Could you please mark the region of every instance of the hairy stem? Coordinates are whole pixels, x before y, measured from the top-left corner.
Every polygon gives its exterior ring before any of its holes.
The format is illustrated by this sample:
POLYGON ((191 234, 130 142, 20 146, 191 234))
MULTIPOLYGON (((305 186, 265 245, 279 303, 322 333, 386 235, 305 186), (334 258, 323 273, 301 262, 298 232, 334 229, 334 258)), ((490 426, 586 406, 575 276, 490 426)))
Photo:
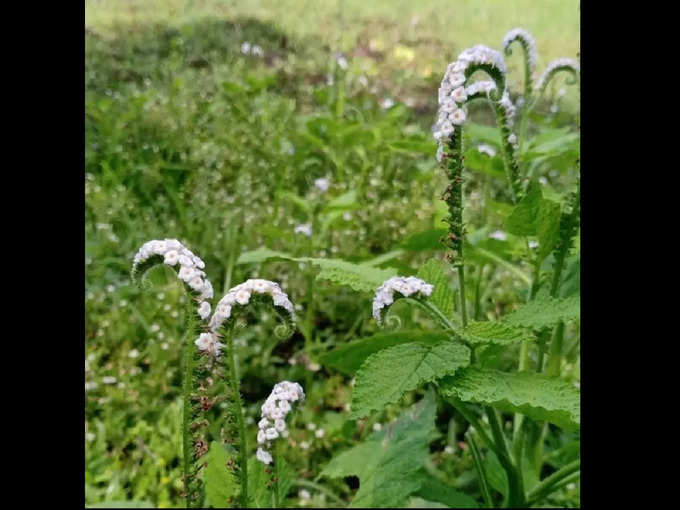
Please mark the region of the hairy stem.
POLYGON ((580 459, 576 459, 550 475, 542 481, 533 489, 529 492, 527 499, 531 502, 535 502, 561 486, 560 482, 569 476, 580 470, 580 459))
POLYGON ((248 482, 247 463, 248 457, 247 440, 242 407, 239 378, 236 369, 234 346, 234 335, 230 332, 227 339, 226 350, 226 355, 228 367, 228 375, 232 398, 233 412, 237 427, 237 437, 240 462, 239 470, 241 488, 240 501, 242 507, 246 508, 248 504, 248 482))
POLYGON ((183 395, 183 418, 182 431, 184 483, 187 507, 191 509, 193 500, 190 484, 190 479, 192 475, 193 455, 194 448, 191 431, 192 411, 192 396, 194 361, 194 347, 193 343, 196 331, 196 321, 194 315, 194 304, 190 298, 187 313, 187 331, 185 340, 182 347, 182 356, 184 360, 183 395))
POLYGON ((506 110, 498 101, 493 101, 493 106, 496 116, 497 125, 501 135, 501 148, 506 174, 510 187, 512 202, 516 203, 520 200, 522 192, 520 175, 518 163, 515 156, 513 145, 509 140, 511 133, 507 123, 508 121, 506 110))
POLYGON ((485 407, 494 440, 500 452, 499 461, 507 475, 509 488, 508 503, 510 507, 520 507, 524 505, 525 499, 522 476, 519 468, 513 464, 506 440, 503 434, 498 418, 494 409, 488 406, 485 407))

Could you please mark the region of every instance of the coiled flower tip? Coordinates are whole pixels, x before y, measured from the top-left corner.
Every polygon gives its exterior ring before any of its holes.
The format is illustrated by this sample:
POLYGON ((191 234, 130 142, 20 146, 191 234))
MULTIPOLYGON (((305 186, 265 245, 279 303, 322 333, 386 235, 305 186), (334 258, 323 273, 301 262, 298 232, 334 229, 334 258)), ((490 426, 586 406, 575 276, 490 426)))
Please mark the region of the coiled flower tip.
POLYGON ((382 312, 383 308, 392 304, 395 301, 394 294, 396 292, 406 297, 416 294, 419 294, 428 297, 433 293, 434 286, 418 278, 412 276, 408 277, 401 277, 397 276, 386 280, 377 290, 373 302, 373 316, 380 325, 382 318, 382 312))
POLYGON ((526 30, 522 28, 514 28, 507 33, 504 38, 502 44, 502 48, 507 56, 511 54, 510 45, 517 40, 520 42, 525 49, 527 53, 530 71, 534 72, 538 61, 538 54, 535 40, 531 34, 526 30))
POLYGON ((578 62, 569 58, 559 58, 550 62, 550 63, 539 79, 537 87, 537 90, 541 91, 546 86, 548 81, 552 76, 552 75, 561 70, 566 70, 571 72, 575 75, 581 70, 578 62))
POLYGON ((258 424, 258 428, 257 441, 259 446, 256 455, 257 460, 269 465, 273 459, 271 454, 268 450, 271 448, 272 442, 279 437, 288 437, 288 432, 285 420, 288 413, 292 410, 291 402, 304 401, 305 397, 304 391, 300 384, 287 381, 283 381, 276 384, 271 393, 261 408, 262 413, 262 417, 258 424))
POLYGON ((485 80, 481 81, 478 81, 467 86, 466 91, 468 99, 475 99, 479 97, 488 97, 489 93, 497 89, 495 82, 491 80, 485 80))
POLYGON ((273 299, 273 305, 284 308, 290 315, 292 322, 293 316, 294 308, 286 293, 282 291, 278 283, 272 281, 261 279, 250 279, 229 290, 216 306, 215 311, 209 323, 210 330, 214 333, 220 328, 225 321, 231 317, 233 307, 239 305, 244 306, 248 304, 253 294, 263 294, 270 295, 273 299))
POLYGON ((206 273, 202 270, 205 266, 203 260, 192 252, 176 239, 167 239, 163 240, 154 240, 144 243, 134 257, 132 272, 133 276, 139 273, 143 264, 156 256, 158 261, 172 267, 178 269, 178 276, 191 290, 199 302, 198 313, 202 320, 209 316, 211 307, 206 300, 212 298, 214 293, 212 285, 206 277, 206 273))

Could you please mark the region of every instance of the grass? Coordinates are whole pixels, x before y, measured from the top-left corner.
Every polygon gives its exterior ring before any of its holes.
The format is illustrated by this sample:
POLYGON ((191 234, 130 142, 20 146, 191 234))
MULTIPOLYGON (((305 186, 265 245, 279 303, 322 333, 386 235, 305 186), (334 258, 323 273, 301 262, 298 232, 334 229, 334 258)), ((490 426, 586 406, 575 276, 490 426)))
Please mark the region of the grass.
MULTIPOLYGON (((291 458, 302 487, 308 487, 332 455, 368 435, 375 421, 386 422, 398 414, 396 406, 368 420, 361 428, 345 420, 352 390, 348 379, 316 363, 319 354, 358 336, 369 335, 377 330, 370 319, 370 296, 313 282, 314 270, 290 264, 236 265, 239 252, 264 246, 296 255, 368 260, 397 249, 406 237, 441 226, 441 193, 446 184, 434 158, 436 147, 429 130, 436 106, 436 90, 446 65, 465 47, 482 42, 498 49, 505 31, 519 25, 531 30, 539 45, 539 70, 555 57, 576 57, 579 39, 578 2, 474 2, 462 1, 336 2, 98 1, 86 0, 86 502, 137 500, 161 507, 182 506, 179 425, 181 414, 179 348, 183 319, 179 287, 161 271, 154 293, 144 293, 130 284, 129 271, 134 252, 147 239, 177 236, 204 259, 218 298, 233 285, 251 276, 276 279, 305 311, 308 329, 279 344, 270 335, 275 319, 267 316, 238 340, 246 414, 256 421, 259 404, 279 379, 299 380, 309 396, 291 427, 291 440, 310 445, 291 458), (241 53, 244 40, 263 47, 263 59, 241 53), (318 177, 331 178, 329 194, 321 196, 312 184, 318 177), (292 235, 295 225, 312 221, 314 236, 292 235), (334 55, 338 48, 348 57, 348 70, 340 70, 334 55), (304 427, 308 422, 326 430, 323 439, 304 427), (346 205, 332 208, 327 203, 338 199, 346 205)), ((502 227, 509 205, 504 178, 471 151, 466 194, 466 219, 471 237, 484 238, 489 231, 502 227)), ((523 280, 502 267, 484 275, 482 315, 497 317, 516 304, 523 280)), ((545 196, 567 190, 572 182, 566 157, 555 157, 531 170, 547 180, 545 196)), ((455 455, 434 454, 440 469, 473 493, 471 456, 458 450, 455 455)), ((577 90, 570 86, 557 114, 546 117, 544 138, 575 125, 577 90)), ((321 506, 348 500, 352 492, 346 483, 324 481, 310 504, 321 506)), ((434 253, 414 251, 389 261, 406 275, 434 253)), ((222 407, 215 405, 210 432, 219 439, 222 407)), ((521 84, 519 55, 507 58, 512 75, 521 84)), ((578 488, 565 490, 558 504, 578 502, 578 488)), ((424 320, 404 309, 401 313, 405 326, 424 320)), ((558 451, 566 439, 552 435, 550 452, 558 451)), ((511 260, 523 247, 511 243, 504 260, 511 260)), ((489 121, 484 108, 472 113, 477 122, 489 121)), ((473 137, 488 142, 482 125, 473 137)), ((299 504, 295 493, 290 494, 288 505, 299 504)))

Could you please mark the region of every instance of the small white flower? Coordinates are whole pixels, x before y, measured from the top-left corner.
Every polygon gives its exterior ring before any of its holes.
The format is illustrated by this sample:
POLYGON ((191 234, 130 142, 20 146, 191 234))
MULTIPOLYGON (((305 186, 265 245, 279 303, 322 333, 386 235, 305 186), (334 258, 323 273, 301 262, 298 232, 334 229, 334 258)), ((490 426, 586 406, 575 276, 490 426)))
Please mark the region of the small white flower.
POLYGON ((454 453, 454 448, 448 445, 447 445, 444 450, 445 453, 450 455, 454 453))
POLYGON ((391 98, 386 98, 382 100, 380 104, 382 109, 388 109, 394 106, 395 103, 393 99, 391 98))
POLYGON ((188 283, 188 284, 193 290, 197 292, 201 292, 203 290, 204 284, 204 280, 200 277, 202 276, 194 276, 188 283))
POLYGON ((503 241, 507 240, 507 233, 501 230, 497 230, 489 234, 489 238, 495 239, 498 240, 503 241))
POLYGON ((448 81, 449 85, 453 88, 456 88, 464 84, 464 83, 466 79, 464 74, 462 73, 453 73, 455 74, 450 74, 448 77, 448 81))
POLYGON ((308 442, 306 441, 302 441, 299 446, 300 446, 301 449, 305 450, 309 449, 310 446, 308 442))
POLYGON ((486 154, 491 157, 493 157, 497 154, 495 148, 490 145, 486 144, 481 144, 477 146, 477 150, 481 153, 486 154))
POLYGON ((461 86, 452 91, 452 98, 458 103, 463 103, 467 98, 466 88, 461 86))
POLYGON ((247 41, 246 41, 241 44, 241 52, 246 55, 250 54, 251 46, 251 44, 247 41))
POLYGON ((243 289, 236 292, 235 297, 236 302, 241 305, 245 305, 248 304, 251 294, 246 290, 243 289))
POLYGON ((315 187, 317 188, 324 193, 327 192, 330 186, 330 180, 327 178, 317 178, 314 182, 315 187))
POLYGON ((180 264, 180 265, 188 267, 193 267, 194 265, 193 259, 184 254, 180 254, 178 259, 180 264))
POLYGON ((458 109, 452 114, 451 121, 454 125, 461 125, 465 122, 466 118, 466 115, 463 109, 458 109))
POLYGON ((306 223, 308 224, 302 224, 295 227, 294 231, 295 235, 300 233, 308 237, 312 237, 312 227, 311 223, 306 223))
POLYGON ((203 289, 201 294, 200 297, 202 299, 212 299, 214 293, 213 288, 211 282, 206 279, 204 283, 203 289))
POLYGON ((538 247, 539 246, 539 242, 534 240, 530 240, 528 243, 528 245, 530 249, 534 249, 538 247))
POLYGON ((310 492, 305 489, 301 489, 298 493, 298 497, 303 500, 307 500, 311 499, 311 496, 310 492))
POLYGON ((152 248, 153 252, 158 255, 164 255, 168 248, 167 249, 167 244, 165 241, 157 240, 159 241, 155 241, 155 243, 152 248))
POLYGON ((179 259, 179 255, 177 251, 175 250, 169 250, 169 251, 165 253, 164 262, 165 264, 173 266, 176 265, 179 259))
POLYGON ((139 352, 137 349, 133 349, 129 352, 128 356, 133 359, 138 357, 139 356, 139 352))
POLYGON ((381 430, 382 428, 382 424, 378 422, 374 424, 373 425, 373 430, 376 431, 376 432, 381 430))
POLYGON ((211 310, 211 306, 207 301, 203 301, 200 305, 198 309, 198 313, 199 315, 202 319, 206 319, 210 314, 211 310))
POLYGON ((317 431, 316 429, 315 436, 317 438, 323 438, 325 434, 325 430, 323 429, 318 429, 317 431))
POLYGON ((281 400, 278 404, 278 408, 284 413, 288 413, 291 409, 290 403, 286 400, 281 400))
POLYGON ((195 345, 202 351, 207 351, 212 345, 216 341, 211 333, 201 333, 197 339, 196 338, 195 345))
POLYGON ((261 448, 258 448, 256 455, 257 460, 258 460, 266 464, 270 464, 273 460, 271 454, 261 448))
POLYGON ((186 282, 188 282, 194 278, 195 274, 196 274, 194 269, 190 267, 184 266, 182 266, 179 271, 178 273, 178 277, 182 280, 186 282))
POLYGON ((269 428, 264 431, 266 439, 269 440, 273 440, 279 437, 279 435, 278 431, 274 428, 269 428))
POLYGON ((348 63, 345 57, 343 56, 338 56, 337 60, 338 68, 339 66, 342 70, 346 70, 348 67, 348 63))
POLYGON ((282 419, 276 419, 274 423, 274 427, 278 432, 282 432, 283 431, 286 429, 286 424, 284 420, 282 419))
POLYGON ((257 443, 259 444, 263 444, 266 440, 265 432, 263 430, 259 430, 257 436, 257 443))
POLYGON ((516 134, 512 133, 508 136, 508 142, 511 144, 515 144, 517 140, 516 134))
POLYGON ((101 380, 103 384, 115 384, 117 381, 115 377, 111 376, 105 376, 101 380))
POLYGON ((251 49, 251 54, 254 56, 259 57, 263 57, 264 55, 263 49, 258 45, 253 45, 251 49))

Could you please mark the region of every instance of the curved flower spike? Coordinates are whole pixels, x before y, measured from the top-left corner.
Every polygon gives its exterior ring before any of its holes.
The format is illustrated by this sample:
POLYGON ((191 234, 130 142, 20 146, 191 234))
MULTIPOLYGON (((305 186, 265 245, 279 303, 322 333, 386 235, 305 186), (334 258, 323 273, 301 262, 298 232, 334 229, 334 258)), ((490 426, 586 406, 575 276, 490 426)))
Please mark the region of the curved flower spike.
MULTIPOLYGON (((209 324, 210 334, 214 337, 217 332, 233 315, 234 307, 248 305, 252 299, 256 299, 260 296, 271 296, 274 306, 283 308, 288 314, 285 326, 286 332, 290 332, 294 323, 294 308, 286 293, 282 291, 278 283, 272 281, 260 279, 250 279, 230 289, 227 293, 218 303, 209 324)), ((201 337, 195 341, 201 350, 213 351, 214 342, 208 341, 201 341, 201 337)), ((218 347, 216 354, 220 353, 218 347)))
POLYGON ((287 381, 283 381, 276 384, 271 393, 261 408, 262 414, 258 426, 257 442, 259 446, 256 455, 257 460, 266 464, 269 464, 274 460, 270 451, 273 441, 279 437, 287 437, 288 432, 285 420, 288 413, 292 410, 291 402, 303 402, 305 398, 305 394, 303 389, 300 384, 287 381))
POLYGON ((395 297, 395 292, 405 297, 417 296, 418 295, 429 297, 432 293, 434 289, 433 285, 413 276, 407 277, 400 277, 396 276, 387 280, 377 289, 373 302, 373 316, 378 324, 381 324, 383 315, 387 311, 383 308, 391 306, 399 296, 395 297))
POLYGON ((134 282, 139 283, 148 270, 157 265, 164 264, 174 268, 177 272, 178 278, 183 282, 186 289, 199 303, 197 312, 201 319, 206 320, 210 313, 210 304, 205 300, 213 298, 213 287, 202 270, 205 266, 204 261, 194 254, 176 239, 146 241, 133 258, 132 277, 134 282))
POLYGON ((511 44, 516 41, 520 43, 524 51, 525 63, 525 90, 524 95, 530 98, 532 91, 532 83, 538 59, 538 55, 535 40, 527 30, 520 28, 516 28, 509 31, 505 36, 502 43, 502 47, 506 55, 512 55, 511 44))
POLYGON ((571 74, 572 79, 566 82, 569 84, 576 84, 578 79, 578 74, 580 71, 580 66, 575 60, 567 58, 560 58, 550 62, 548 66, 541 76, 538 81, 537 88, 538 92, 537 97, 543 94, 544 91, 551 79, 560 71, 565 71, 571 74))

